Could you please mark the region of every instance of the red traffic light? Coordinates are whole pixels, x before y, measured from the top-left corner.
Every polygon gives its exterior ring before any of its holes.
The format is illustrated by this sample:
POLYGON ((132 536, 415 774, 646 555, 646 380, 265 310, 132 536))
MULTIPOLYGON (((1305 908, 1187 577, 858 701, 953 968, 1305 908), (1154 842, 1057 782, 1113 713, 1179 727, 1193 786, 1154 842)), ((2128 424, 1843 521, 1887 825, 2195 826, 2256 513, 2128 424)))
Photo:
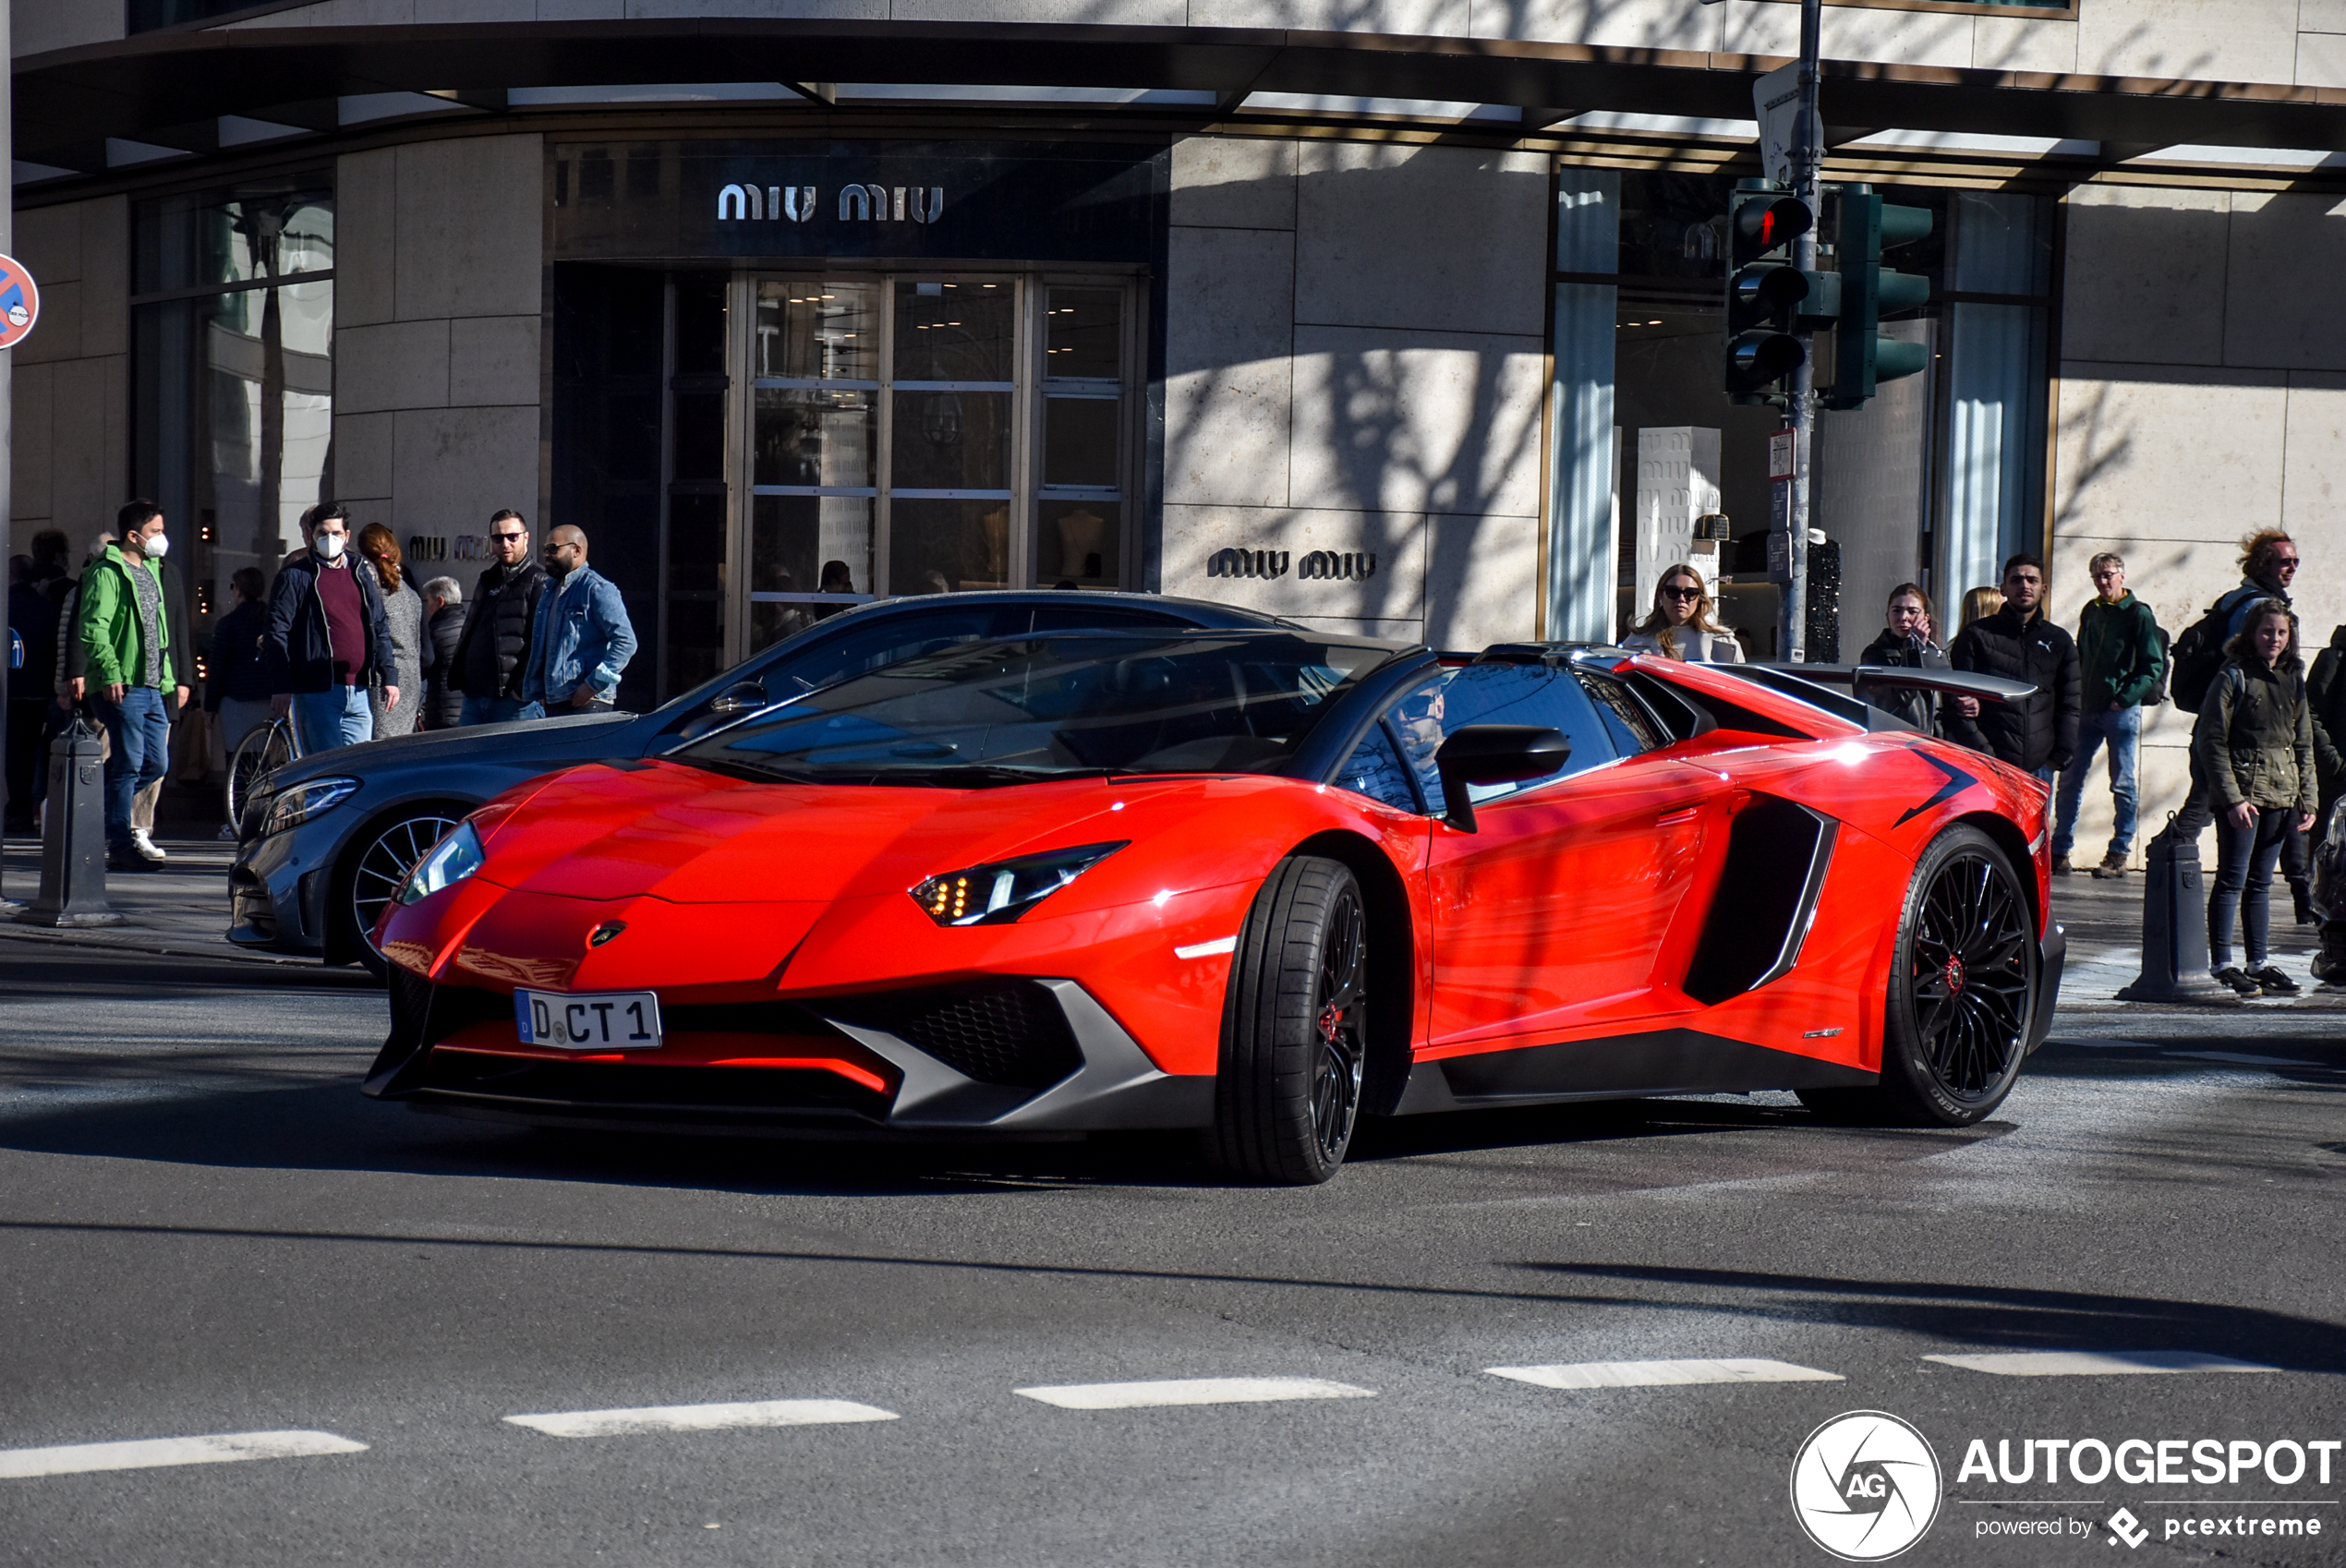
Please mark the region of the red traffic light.
POLYGON ((1739 194, 1733 216, 1734 263, 1738 266, 1787 245, 1814 227, 1814 215, 1807 203, 1791 195, 1739 194))

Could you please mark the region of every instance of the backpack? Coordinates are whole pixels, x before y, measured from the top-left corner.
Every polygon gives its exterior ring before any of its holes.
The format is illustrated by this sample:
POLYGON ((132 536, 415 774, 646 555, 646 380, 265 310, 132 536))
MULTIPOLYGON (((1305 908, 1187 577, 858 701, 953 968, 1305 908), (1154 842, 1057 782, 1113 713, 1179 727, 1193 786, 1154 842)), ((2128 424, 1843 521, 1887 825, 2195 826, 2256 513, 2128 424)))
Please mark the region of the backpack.
POLYGON ((2246 597, 2260 590, 2240 587, 2219 597, 2203 616, 2172 640, 2168 664, 2170 691, 2177 706, 2185 711, 2198 713, 2214 679, 2224 663, 2228 627, 2232 614, 2246 597))
POLYGON ((2173 657, 2170 637, 2164 629, 2158 626, 2154 621, 2151 633, 2157 640, 2161 655, 2159 676, 2153 687, 2143 700, 2143 707, 2159 706, 2169 700, 2169 689, 2173 670, 2173 657))

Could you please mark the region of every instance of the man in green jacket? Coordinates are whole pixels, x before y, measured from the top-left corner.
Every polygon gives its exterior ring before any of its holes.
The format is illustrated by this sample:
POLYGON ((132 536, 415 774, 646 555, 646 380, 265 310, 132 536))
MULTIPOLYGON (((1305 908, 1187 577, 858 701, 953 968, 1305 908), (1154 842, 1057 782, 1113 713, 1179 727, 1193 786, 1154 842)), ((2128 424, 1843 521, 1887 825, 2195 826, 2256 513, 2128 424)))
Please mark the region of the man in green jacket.
POLYGON ((122 508, 120 540, 90 567, 82 579, 77 625, 90 695, 108 735, 105 816, 110 868, 133 872, 152 869, 134 843, 132 815, 137 793, 166 775, 170 730, 164 694, 176 684, 161 563, 168 546, 163 515, 151 502, 139 501, 122 508))
POLYGON ((2124 561, 2112 551, 2095 555, 2088 565, 2098 594, 2081 612, 2077 642, 2081 669, 2081 710, 2077 746, 2059 780, 2052 849, 2055 873, 2067 873, 2081 795, 2097 752, 2107 742, 2109 778, 2114 803, 2114 826, 2107 855, 2092 871, 2095 877, 2123 876, 2137 825, 2137 761, 2143 703, 2161 686, 2166 664, 2165 645, 2150 609, 2126 590, 2124 561))

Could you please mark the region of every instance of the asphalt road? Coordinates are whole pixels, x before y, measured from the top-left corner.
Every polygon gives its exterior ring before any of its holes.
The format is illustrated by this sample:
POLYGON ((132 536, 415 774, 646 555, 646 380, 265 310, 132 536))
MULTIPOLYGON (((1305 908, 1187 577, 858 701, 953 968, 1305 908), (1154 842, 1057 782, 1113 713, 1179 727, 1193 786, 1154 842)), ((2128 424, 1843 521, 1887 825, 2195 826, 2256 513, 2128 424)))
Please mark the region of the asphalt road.
POLYGON ((1335 1183, 1300 1192, 1216 1186, 1175 1141, 910 1149, 612 1139, 507 1129, 373 1104, 354 1087, 381 1030, 382 999, 347 973, 0 940, 0 1561, 35 1564, 1827 1563, 1796 1523, 1787 1479, 1804 1437, 1842 1412, 1879 1409, 1915 1424, 1936 1451, 1947 1501, 1905 1563, 2346 1560, 2346 1452, 2302 1480, 2121 1485, 1957 1477, 1971 1440, 2346 1440, 2346 1055, 2330 1010, 2066 1016, 1997 1121, 1963 1133, 1832 1129, 1780 1096, 1675 1101, 1419 1121, 1375 1128, 1335 1183), (851 1401, 873 1419, 596 1436, 550 1436, 509 1416, 793 1400, 851 1401), (1311 1379, 1366 1393, 1166 1407, 1068 1409, 1015 1390, 1142 1380, 1311 1379), (1486 1368, 1762 1357, 1831 1379, 1558 1390, 1486 1368), (330 1434, 340 1453, 91 1472, 84 1445, 282 1430, 330 1434), (2038 1350, 2187 1353, 2273 1369, 2007 1376, 1925 1357, 2038 1350), (2321 1537, 2164 1537, 2168 1522, 2220 1515, 2254 1531, 2264 1518, 2320 1521, 2321 1537), (2122 1505, 2151 1532, 2129 1549, 2102 1523, 2122 1505), (2068 1519, 2060 1540, 1982 1531, 2068 1519))

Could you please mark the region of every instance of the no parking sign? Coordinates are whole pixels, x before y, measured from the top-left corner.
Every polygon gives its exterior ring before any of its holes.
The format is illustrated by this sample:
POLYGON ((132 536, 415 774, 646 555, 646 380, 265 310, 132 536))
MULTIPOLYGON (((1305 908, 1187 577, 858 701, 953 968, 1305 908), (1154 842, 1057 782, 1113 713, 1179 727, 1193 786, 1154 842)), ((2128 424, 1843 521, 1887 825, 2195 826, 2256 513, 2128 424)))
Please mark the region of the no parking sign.
POLYGON ((12 347, 29 334, 37 320, 39 310, 39 297, 37 286, 29 270, 12 257, 0 256, 0 349, 12 347))

